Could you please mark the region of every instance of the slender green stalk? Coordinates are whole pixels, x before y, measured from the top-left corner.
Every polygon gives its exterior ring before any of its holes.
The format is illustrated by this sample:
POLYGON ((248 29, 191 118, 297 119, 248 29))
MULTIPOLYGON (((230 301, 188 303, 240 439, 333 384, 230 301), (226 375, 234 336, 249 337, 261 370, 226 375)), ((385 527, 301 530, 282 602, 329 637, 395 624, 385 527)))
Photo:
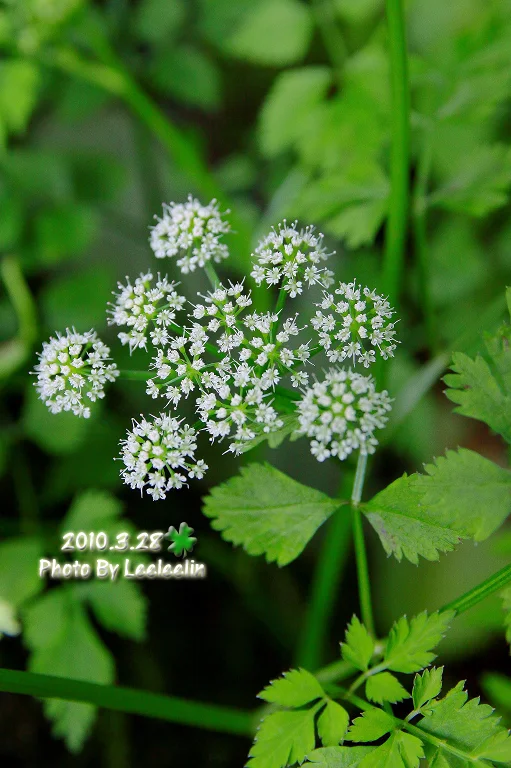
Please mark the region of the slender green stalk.
POLYGON ((511 564, 503 568, 467 592, 446 605, 440 611, 455 611, 457 615, 466 611, 473 607, 493 593, 503 588, 511 582, 511 564))
POLYGON ((392 106, 391 188, 390 193, 383 268, 383 282, 385 291, 394 307, 398 302, 403 270, 409 199, 410 116, 410 104, 407 57, 403 0, 386 0, 386 10, 389 42, 392 106))
POLYGON ((419 285, 422 309, 424 317, 427 341, 431 351, 435 352, 437 347, 435 327, 435 316, 431 293, 430 276, 430 263, 427 244, 427 196, 432 157, 432 142, 427 132, 417 168, 417 178, 414 191, 413 212, 413 223, 415 247, 415 252, 419 274, 419 285))
POLYGON ((13 255, 4 256, 0 264, 0 277, 4 285, 16 315, 18 325, 17 336, 0 347, 0 378, 5 378, 20 367, 26 361, 37 335, 37 329, 36 306, 26 281, 18 258, 13 255))
POLYGON ((369 573, 366 549, 363 529, 362 516, 359 507, 361 499, 367 463, 367 455, 359 453, 357 467, 351 501, 353 536, 357 570, 360 604, 362 620, 370 634, 375 636, 375 632, 371 597, 369 573))
POLYGON ((71 701, 85 702, 98 707, 141 715, 180 724, 236 735, 252 736, 252 713, 227 707, 157 694, 119 686, 102 685, 66 678, 5 669, 0 669, 0 691, 34 696, 42 698, 53 698, 71 701))
POLYGON ((119 377, 121 380, 134 381, 146 381, 153 377, 155 374, 149 371, 135 370, 119 370, 119 377))
POLYGON ((212 261, 208 261, 205 265, 204 270, 213 289, 214 290, 220 285, 220 280, 217 273, 215 268, 211 262, 212 261))
POLYGON ((325 638, 334 606, 334 600, 349 551, 351 522, 350 517, 345 508, 341 507, 333 515, 325 535, 325 540, 318 561, 314 575, 312 589, 305 621, 304 629, 298 648, 296 658, 296 664, 311 670, 317 668, 321 662, 325 638))

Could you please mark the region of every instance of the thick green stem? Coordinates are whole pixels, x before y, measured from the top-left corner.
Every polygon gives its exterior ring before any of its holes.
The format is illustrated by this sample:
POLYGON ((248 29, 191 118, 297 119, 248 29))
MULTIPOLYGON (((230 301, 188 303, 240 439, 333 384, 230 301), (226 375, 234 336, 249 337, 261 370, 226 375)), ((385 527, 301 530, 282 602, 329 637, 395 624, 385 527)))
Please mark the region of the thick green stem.
POLYGON ((473 607, 480 602, 493 593, 503 588, 511 582, 511 565, 508 565, 497 572, 475 587, 446 605, 440 610, 445 611, 453 611, 457 614, 463 613, 473 607))
POLYGON ((347 559, 350 541, 350 518, 344 506, 335 512, 326 532, 326 537, 318 561, 314 576, 311 595, 305 620, 305 626, 296 655, 296 664, 311 670, 315 669, 321 664, 324 647, 324 642, 334 605, 334 601, 341 575, 347 559))
POLYGON ((398 302, 403 270, 409 199, 410 114, 410 103, 403 0, 386 0, 386 9, 389 45, 392 104, 391 186, 390 193, 383 270, 383 282, 385 291, 394 307, 398 302))
POLYGON ((367 463, 367 454, 359 454, 351 501, 353 536, 356 559, 361 614, 362 620, 370 634, 375 636, 375 632, 371 597, 369 573, 366 549, 363 529, 362 516, 359 507, 361 499, 367 463))
POLYGON ((41 698, 53 698, 70 701, 85 702, 99 707, 146 716, 171 722, 230 734, 248 736, 252 735, 252 713, 237 710, 232 708, 161 695, 119 686, 102 685, 66 678, 5 669, 0 669, 0 691, 35 696, 41 698))

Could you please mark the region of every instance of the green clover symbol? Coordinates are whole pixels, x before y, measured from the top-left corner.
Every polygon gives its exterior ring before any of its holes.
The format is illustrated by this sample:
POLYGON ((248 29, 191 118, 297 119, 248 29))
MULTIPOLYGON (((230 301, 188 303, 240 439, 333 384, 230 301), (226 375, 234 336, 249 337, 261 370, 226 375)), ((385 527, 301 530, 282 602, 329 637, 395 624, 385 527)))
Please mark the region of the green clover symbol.
POLYGON ((177 557, 184 557, 184 554, 192 551, 197 540, 197 538, 191 535, 194 531, 194 529, 190 527, 183 521, 177 531, 175 527, 170 526, 165 537, 171 540, 172 542, 168 548, 168 550, 173 552, 177 557))

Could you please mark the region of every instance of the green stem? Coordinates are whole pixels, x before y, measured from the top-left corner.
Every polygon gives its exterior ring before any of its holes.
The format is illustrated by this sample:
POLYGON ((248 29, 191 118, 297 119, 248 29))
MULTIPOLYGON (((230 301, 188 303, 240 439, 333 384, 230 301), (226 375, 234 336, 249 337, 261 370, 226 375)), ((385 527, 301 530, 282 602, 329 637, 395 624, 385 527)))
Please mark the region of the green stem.
POLYGON ((511 565, 506 566, 466 593, 457 598, 440 609, 442 611, 454 611, 457 615, 466 611, 473 607, 493 593, 503 588, 511 582, 511 565))
POLYGON ((368 564, 363 528, 362 517, 359 507, 361 499, 367 463, 367 455, 359 453, 356 473, 351 500, 353 534, 358 580, 361 614, 362 620, 370 634, 374 637, 375 632, 372 605, 368 564))
POLYGON ((325 535, 325 540, 318 561, 314 575, 311 595, 305 620, 305 626, 297 652, 296 664, 312 670, 318 667, 321 662, 324 645, 324 641, 334 606, 334 598, 337 591, 341 575, 347 559, 350 541, 350 518, 345 509, 340 507, 334 514, 325 535))
POLYGON ((36 306, 26 281, 17 256, 10 255, 4 257, 0 263, 0 275, 16 315, 18 326, 17 336, 0 347, 0 378, 5 378, 20 367, 28 357, 37 335, 36 306))
POLYGON ((205 273, 208 279, 214 291, 219 286, 220 280, 217 273, 215 268, 210 260, 205 264, 204 269, 205 273))
POLYGON ((432 352, 436 352, 435 316, 431 293, 429 258, 427 243, 427 193, 432 160, 432 143, 428 132, 419 159, 417 170, 417 180, 415 185, 413 210, 414 220, 414 230, 415 250, 419 275, 419 286, 422 308, 424 316, 426 333, 429 348, 432 352))
POLYGON ((404 262, 404 253, 407 223, 409 195, 410 116, 410 103, 403 0, 386 0, 386 9, 389 44, 392 103, 391 185, 383 267, 383 279, 384 289, 391 303, 396 306, 398 302, 404 262))
POLYGON ((119 379, 123 380, 132 381, 147 381, 155 375, 149 371, 133 370, 119 370, 119 379))
POLYGON ((313 4, 314 12, 319 30, 321 34, 325 48, 331 63, 335 71, 337 79, 340 83, 342 76, 343 66, 348 54, 345 42, 338 26, 338 22, 332 0, 313 0, 313 4))
POLYGON ((85 702, 98 707, 141 715, 180 724, 236 735, 252 736, 252 714, 227 707, 161 695, 119 686, 102 685, 61 677, 4 669, 0 669, 0 692, 30 695, 41 698, 54 698, 69 701, 85 702))

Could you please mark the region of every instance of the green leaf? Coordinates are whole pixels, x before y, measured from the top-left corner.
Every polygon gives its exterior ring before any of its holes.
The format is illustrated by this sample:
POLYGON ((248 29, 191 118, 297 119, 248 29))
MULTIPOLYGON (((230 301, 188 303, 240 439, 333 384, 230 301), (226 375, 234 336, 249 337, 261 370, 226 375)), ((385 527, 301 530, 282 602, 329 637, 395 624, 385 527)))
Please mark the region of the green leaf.
POLYGON ((88 600, 97 619, 104 628, 135 640, 143 640, 146 634, 147 602, 138 583, 124 579, 114 582, 95 579, 77 587, 77 594, 88 600))
POLYGON ((144 0, 138 5, 133 21, 133 32, 142 40, 153 43, 158 43, 173 37, 179 29, 185 19, 186 11, 184 3, 180 0, 144 0))
POLYGON ((106 306, 111 297, 113 280, 110 268, 106 264, 97 265, 81 270, 70 275, 65 275, 50 282, 41 295, 43 317, 47 326, 53 330, 60 330, 69 327, 75 327, 80 331, 85 331, 93 327, 97 329, 106 326, 106 306))
POLYGON ((361 761, 360 768, 418 768, 421 758, 425 756, 422 743, 418 738, 400 731, 392 734, 386 742, 378 747, 361 761))
POLYGON ((346 631, 345 642, 341 644, 341 652, 344 660, 352 664, 358 669, 362 671, 367 670, 375 649, 375 642, 365 627, 354 615, 346 631))
POLYGON ((375 749, 371 746, 367 747, 343 747, 333 747, 316 749, 308 755, 307 762, 315 765, 319 768, 359 768, 362 759, 375 749))
POLYGON ((301 668, 297 670, 292 669, 282 675, 283 676, 274 680, 258 694, 259 698, 269 702, 277 704, 283 707, 300 707, 313 701, 319 698, 324 698, 325 694, 321 685, 311 673, 301 668))
POLYGON ((369 677, 366 683, 366 695, 369 700, 381 705, 383 702, 396 703, 410 697, 409 694, 396 677, 388 672, 382 672, 369 677))
POLYGON ((41 266, 52 266, 59 262, 84 252, 93 240, 97 232, 98 221, 92 210, 75 202, 71 202, 64 205, 53 207, 42 211, 36 216, 34 226, 34 242, 31 260, 41 266))
MULTIPOLYGON (((31 386, 27 391, 22 418, 22 422, 25 435, 47 453, 60 456, 75 451, 85 440, 90 429, 90 420, 80 419, 70 413, 51 414, 47 407, 38 397, 35 388, 31 386)), ((94 419, 98 410, 94 410, 90 419, 94 419)))
POLYGON ((251 5, 249 10, 242 17, 234 32, 226 40, 223 47, 229 54, 256 64, 274 66, 282 66, 294 63, 304 57, 309 46, 313 30, 313 25, 310 10, 306 5, 298 0, 259 0, 251 5))
POLYGON ((183 45, 163 48, 152 60, 150 69, 151 81, 163 94, 172 96, 185 104, 200 107, 206 110, 213 110, 219 107, 221 100, 221 79, 219 70, 215 62, 202 51, 195 47, 183 45))
POLYGON ((440 694, 442 687, 442 683, 443 667, 437 668, 434 667, 423 671, 422 675, 416 674, 414 681, 412 694, 414 707, 416 710, 421 709, 426 704, 440 694))
POLYGON ((303 123, 317 104, 323 100, 332 81, 331 69, 321 66, 309 66, 282 72, 274 81, 271 89, 265 100, 259 119, 259 140, 262 152, 269 158, 273 158, 282 152, 293 147, 295 141, 303 130, 303 123))
POLYGON ((377 740, 386 734, 392 732, 397 726, 397 721, 390 715, 381 709, 375 708, 366 711, 360 716, 355 719, 349 729, 345 740, 355 742, 369 742, 377 740))
POLYGON ((337 509, 347 502, 332 499, 320 492, 299 483, 267 464, 252 464, 242 468, 239 475, 213 489, 205 500, 204 513, 213 519, 212 528, 221 531, 224 538, 235 544, 241 544, 250 555, 265 554, 268 562, 276 561, 278 565, 286 565, 298 556, 323 522, 337 509))
POLYGON ((460 352, 454 354, 451 369, 455 372, 445 376, 444 381, 448 387, 445 395, 458 406, 455 411, 465 416, 485 422, 489 427, 501 435, 507 442, 511 444, 511 327, 505 324, 495 336, 485 336, 486 358, 478 354, 474 360, 460 352))
POLYGON ((11 59, 0 62, 0 123, 4 124, 9 132, 18 133, 24 131, 37 101, 40 78, 36 65, 27 59, 11 59))
POLYGON ((457 686, 449 691, 445 697, 433 703, 430 711, 416 724, 420 729, 445 741, 474 758, 500 759, 492 758, 491 754, 507 755, 506 761, 511 759, 511 738, 500 724, 500 718, 493 713, 493 709, 488 705, 479 703, 479 699, 468 700, 468 695, 464 688, 464 683, 460 682, 457 686))
POLYGON ((477 541, 485 539, 501 525, 511 510, 511 473, 472 451, 461 448, 457 451, 448 451, 445 457, 437 458, 436 463, 425 467, 427 474, 404 475, 374 497, 365 507, 364 511, 380 538, 387 554, 394 554, 399 561, 404 556, 412 562, 417 564, 419 555, 431 560, 438 559, 438 551, 450 551, 463 538, 472 537, 477 541))
POLYGON ((116 497, 104 491, 88 490, 76 496, 62 523, 61 529, 63 532, 70 531, 99 531, 106 524, 118 518, 122 511, 122 504, 116 497))
POLYGON ((314 717, 319 705, 309 709, 281 711, 268 715, 262 722, 259 728, 253 745, 249 754, 248 768, 283 768, 296 762, 302 762, 307 754, 314 750, 315 742, 314 717))
POLYGON ((511 645, 511 586, 502 591, 501 596, 503 603, 503 607, 505 614, 504 624, 506 629, 506 638, 507 642, 511 645))
POLYGON ((335 746, 342 742, 346 733, 349 722, 349 716, 346 710, 341 705, 334 701, 329 700, 325 708, 322 712, 318 720, 317 726, 320 739, 325 747, 335 746))
POLYGON ((40 592, 43 583, 38 574, 39 559, 44 556, 41 541, 36 538, 25 537, 17 539, 11 539, 0 544, 0 598, 17 607, 40 592))
MULTIPOLYGON (((78 679, 103 684, 111 684, 114 676, 114 664, 111 656, 98 637, 79 602, 73 599, 73 594, 61 588, 50 592, 25 614, 27 633, 32 652, 28 668, 34 672, 78 679)), ((96 710, 92 705, 52 699, 45 701, 44 707, 47 717, 53 721, 55 735, 63 738, 70 750, 75 753, 80 750, 94 722, 96 710)))
POLYGON ((447 611, 429 614, 425 611, 408 621, 406 617, 401 617, 393 626, 389 634, 385 651, 384 662, 388 669, 396 672, 411 673, 419 671, 430 664, 436 656, 431 651, 437 646, 444 636, 454 615, 453 612, 447 611))

